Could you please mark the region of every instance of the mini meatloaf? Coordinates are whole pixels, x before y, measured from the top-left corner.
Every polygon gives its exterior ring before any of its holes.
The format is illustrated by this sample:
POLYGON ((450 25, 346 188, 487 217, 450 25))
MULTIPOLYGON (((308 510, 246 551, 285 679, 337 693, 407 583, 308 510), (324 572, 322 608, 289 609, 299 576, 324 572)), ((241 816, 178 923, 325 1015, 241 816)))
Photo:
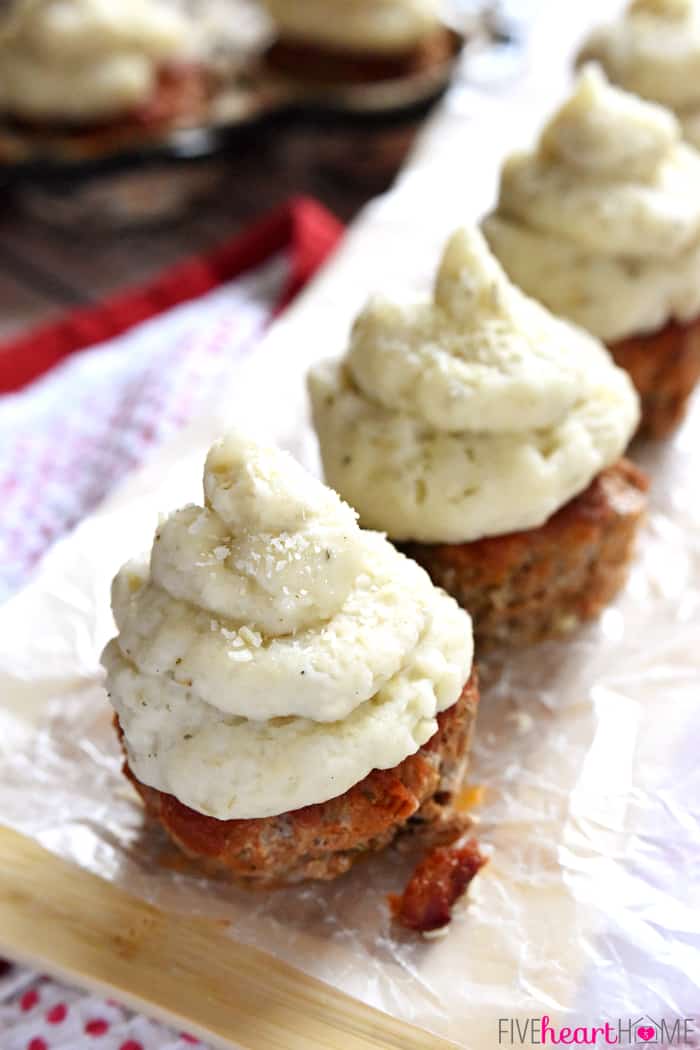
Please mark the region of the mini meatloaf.
POLYGON ((464 544, 408 544, 403 550, 426 568, 434 582, 454 596, 472 614, 477 642, 483 647, 499 642, 518 647, 569 631, 582 622, 596 617, 624 584, 638 526, 646 506, 647 479, 630 461, 623 459, 594 478, 586 490, 563 506, 540 528, 495 536, 464 544))
POLYGON ((424 746, 392 769, 374 771, 339 797, 265 819, 218 820, 188 808, 170 795, 142 784, 124 762, 124 771, 142 797, 149 814, 157 820, 181 849, 211 872, 226 873, 248 884, 265 887, 295 883, 305 879, 332 879, 344 873, 361 857, 385 848, 399 833, 420 836, 421 844, 434 845, 454 841, 465 829, 469 819, 452 808, 453 797, 462 785, 478 701, 477 673, 474 669, 457 703, 438 715, 438 730, 424 746))
POLYGON ((441 19, 441 4, 436 0, 384 0, 371 4, 349 3, 345 0, 305 0, 304 4, 284 0, 262 0, 272 20, 277 36, 267 54, 267 61, 273 67, 301 80, 331 83, 362 84, 415 75, 440 66, 454 54, 454 36, 441 19))
POLYGON ((194 82, 200 80, 199 59, 192 63, 190 43, 194 22, 187 14, 165 0, 124 0, 117 4, 106 4, 100 0, 65 0, 60 4, 46 0, 13 5, 17 9, 0 34, 0 65, 3 75, 0 87, 0 109, 6 117, 50 132, 62 128, 87 129, 114 122, 154 105, 169 113, 181 113, 185 98, 188 111, 192 100, 194 82))
POLYGON ((97 146, 113 144, 129 133, 146 130, 154 132, 192 123, 204 116, 214 85, 213 75, 199 63, 170 62, 158 69, 152 94, 146 99, 128 110, 115 115, 76 122, 70 119, 58 120, 15 118, 16 126, 47 136, 70 136, 84 143, 92 143, 97 146))
POLYGON ((622 458, 639 422, 639 398, 630 378, 598 339, 551 314, 512 284, 478 231, 468 227, 456 232, 445 247, 431 298, 397 304, 375 295, 355 321, 344 357, 319 363, 311 370, 309 385, 326 480, 359 512, 363 526, 382 530, 472 617, 476 640, 521 645, 555 635, 598 613, 624 581, 644 503, 645 479, 622 458))
MULTIPOLYGON (((700 375, 700 151, 683 138, 683 129, 673 112, 639 97, 649 93, 632 89, 624 76, 620 81, 628 92, 607 81, 599 65, 585 65, 571 94, 544 127, 533 150, 508 157, 502 168, 497 208, 483 222, 492 249, 514 281, 558 315, 586 328, 609 348, 616 363, 629 373, 641 397, 641 433, 653 438, 666 437, 682 419, 688 397, 700 375)), ((664 59, 665 81, 675 65, 683 67, 681 40, 686 30, 675 6, 672 16, 655 24, 648 11, 619 27, 621 35, 608 55, 627 63, 638 49, 648 74, 656 50, 670 49, 664 59)), ((602 62, 611 73, 616 62, 602 62)))
POLYGON ((628 372, 640 396, 642 409, 640 434, 652 438, 661 438, 669 435, 684 419, 689 398, 700 377, 700 319, 690 323, 669 322, 659 331, 646 335, 632 336, 610 345, 609 349, 616 363, 628 372))

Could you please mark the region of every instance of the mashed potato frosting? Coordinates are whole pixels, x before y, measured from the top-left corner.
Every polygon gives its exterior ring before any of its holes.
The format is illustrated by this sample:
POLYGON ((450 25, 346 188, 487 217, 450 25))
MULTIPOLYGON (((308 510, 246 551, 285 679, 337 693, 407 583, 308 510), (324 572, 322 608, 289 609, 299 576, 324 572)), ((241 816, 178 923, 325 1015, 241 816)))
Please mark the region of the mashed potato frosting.
POLYGON ((393 767, 424 744, 437 730, 436 714, 456 702, 472 668, 471 621, 447 595, 433 587, 425 572, 394 549, 382 535, 360 531, 354 511, 285 454, 232 433, 211 448, 204 471, 204 506, 188 506, 170 515, 157 529, 150 558, 128 562, 114 579, 112 605, 119 633, 102 654, 110 696, 118 715, 131 768, 141 782, 172 794, 194 810, 221 819, 266 817, 338 796, 375 769, 393 767))
POLYGON ((700 6, 696 0, 633 0, 628 7, 624 17, 593 32, 584 45, 581 58, 599 62, 605 69, 611 80, 629 91, 675 110, 690 141, 700 146, 698 126, 700 122, 700 6))
POLYGON ((280 34, 289 39, 335 49, 383 54, 399 52, 412 48, 439 26, 440 0, 305 0, 301 3, 296 0, 264 0, 265 5, 275 23, 280 34))
POLYGON ((111 117, 148 100, 155 88, 158 65, 164 60, 182 52, 187 42, 188 22, 172 6, 161 0, 27 0, 17 5, 0 38, 0 109, 33 120, 83 120, 111 117))
POLYGON ((539 526, 622 454, 638 422, 638 400, 627 376, 613 364, 606 350, 590 335, 555 317, 511 285, 477 230, 464 229, 453 236, 444 253, 432 301, 402 307, 381 299, 372 300, 356 321, 347 355, 342 360, 325 361, 313 368, 308 381, 327 482, 357 508, 364 526, 383 529, 395 540, 459 543, 539 526))
POLYGON ((515 282, 558 314, 570 318, 607 342, 661 328, 669 319, 692 320, 700 311, 700 153, 681 141, 679 124, 670 112, 609 85, 597 67, 589 66, 581 73, 572 95, 545 127, 536 150, 512 155, 503 166, 497 209, 482 224, 491 247, 515 282))

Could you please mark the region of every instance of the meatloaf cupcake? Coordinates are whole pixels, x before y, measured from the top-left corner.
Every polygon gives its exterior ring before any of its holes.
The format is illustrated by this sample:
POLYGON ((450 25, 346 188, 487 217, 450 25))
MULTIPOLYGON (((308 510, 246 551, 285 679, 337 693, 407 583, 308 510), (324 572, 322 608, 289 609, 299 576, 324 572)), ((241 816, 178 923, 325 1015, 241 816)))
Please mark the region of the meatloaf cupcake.
POLYGON ((204 92, 202 68, 185 57, 190 28, 186 19, 164 0, 124 0, 111 4, 98 0, 18 0, 0 38, 0 112, 7 118, 33 126, 85 129, 92 126, 118 122, 157 124, 188 115, 200 104, 204 92))
POLYGON ((345 0, 264 0, 264 4, 272 18, 279 37, 269 52, 269 60, 275 67, 302 79, 345 82, 375 81, 413 74, 440 64, 450 57, 452 50, 451 36, 440 18, 440 0, 356 0, 350 4, 345 0))
POLYGON ((547 124, 534 151, 512 155, 503 166, 497 210, 484 221, 485 237, 511 278, 554 312, 577 322, 606 343, 617 363, 629 372, 642 398, 642 430, 652 437, 667 435, 683 418, 689 396, 700 375, 700 153, 681 141, 679 124, 670 112, 610 86, 595 66, 582 72, 571 97, 547 124))
POLYGON ((594 60, 602 65, 611 81, 642 97, 659 103, 675 111, 687 139, 700 148, 700 8, 696 0, 632 0, 622 18, 593 32, 585 43, 579 57, 580 62, 594 60))
POLYGON ((426 573, 378 534, 360 531, 354 511, 285 454, 231 433, 212 447, 205 464, 203 506, 190 505, 171 514, 157 529, 150 557, 127 563, 114 580, 112 602, 119 633, 102 655, 126 760, 125 770, 152 814, 181 848, 205 866, 263 886, 337 877, 364 855, 382 849, 400 833, 421 830, 432 840, 453 840, 464 828, 451 806, 452 796, 461 784, 478 697, 470 620, 450 597, 433 587, 426 573))
POLYGON ((621 456, 639 420, 638 398, 627 375, 615 366, 604 347, 587 333, 553 316, 510 284, 477 230, 466 229, 455 234, 445 250, 432 301, 407 307, 373 299, 356 321, 346 357, 316 365, 309 377, 314 416, 327 482, 358 509, 363 526, 382 529, 428 570, 434 582, 449 591, 472 614, 477 642, 522 645, 561 633, 596 615, 623 584, 645 498, 645 478, 621 456))

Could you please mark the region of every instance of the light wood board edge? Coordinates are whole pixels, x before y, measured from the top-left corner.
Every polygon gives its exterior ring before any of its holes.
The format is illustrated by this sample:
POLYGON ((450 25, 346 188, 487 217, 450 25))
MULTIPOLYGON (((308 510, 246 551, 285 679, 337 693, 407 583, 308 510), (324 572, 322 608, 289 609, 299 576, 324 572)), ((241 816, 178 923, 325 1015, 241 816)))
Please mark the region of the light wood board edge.
POLYGON ((377 1011, 260 951, 234 942, 219 921, 165 913, 44 850, 32 840, 0 826, 0 948, 7 956, 39 967, 72 982, 113 997, 141 1012, 225 1047, 233 1044, 252 1050, 453 1050, 453 1045, 377 1011))

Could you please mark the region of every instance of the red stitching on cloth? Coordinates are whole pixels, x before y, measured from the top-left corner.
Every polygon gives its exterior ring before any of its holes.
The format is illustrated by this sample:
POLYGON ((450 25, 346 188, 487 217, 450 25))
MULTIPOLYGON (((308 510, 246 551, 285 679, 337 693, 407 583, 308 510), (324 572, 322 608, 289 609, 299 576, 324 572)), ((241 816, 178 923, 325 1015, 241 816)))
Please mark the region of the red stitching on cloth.
POLYGON ((279 307, 286 306, 338 242, 344 228, 325 208, 310 198, 299 197, 293 199, 210 253, 179 263, 148 283, 126 291, 96 306, 71 312, 60 319, 0 346, 0 394, 18 390, 73 353, 120 334, 164 310, 197 297, 261 264, 274 254, 287 248, 291 254, 290 276, 279 307))

